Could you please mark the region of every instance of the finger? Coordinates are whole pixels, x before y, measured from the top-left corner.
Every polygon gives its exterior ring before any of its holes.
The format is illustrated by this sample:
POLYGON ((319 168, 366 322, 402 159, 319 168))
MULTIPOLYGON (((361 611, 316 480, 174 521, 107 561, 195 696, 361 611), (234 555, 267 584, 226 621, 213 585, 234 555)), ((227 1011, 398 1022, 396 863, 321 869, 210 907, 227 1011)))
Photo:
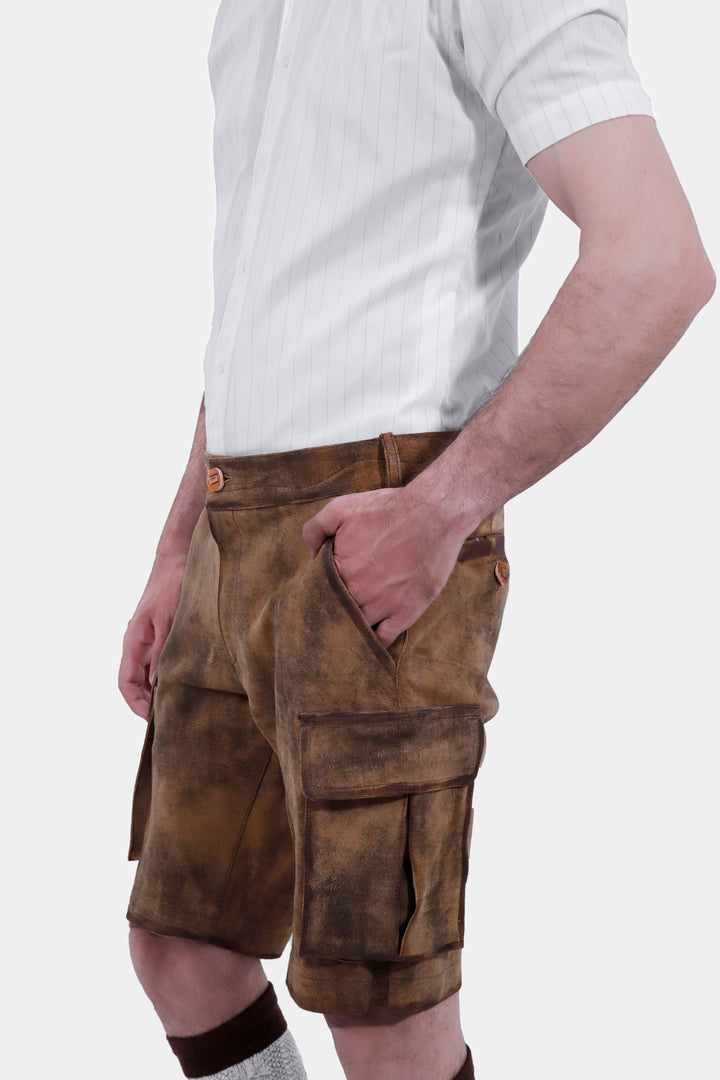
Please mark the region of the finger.
POLYGON ((144 667, 129 656, 128 653, 123 653, 118 674, 118 688, 123 696, 129 704, 129 698, 134 696, 142 687, 144 680, 144 667))
POLYGON ((313 557, 317 554, 323 542, 326 538, 335 534, 343 519, 346 508, 346 496, 338 496, 330 501, 316 514, 305 522, 302 528, 302 537, 310 549, 313 557))
POLYGON ((158 650, 151 658, 148 670, 148 677, 150 688, 151 688, 157 674, 157 670, 160 650, 158 650))
POLYGON ((382 645, 387 649, 408 626, 401 616, 393 615, 381 621, 375 628, 375 632, 382 645))
POLYGON ((129 674, 121 672, 118 679, 118 686, 124 699, 132 711, 146 720, 149 708, 150 694, 146 668, 129 674))
POLYGON ((135 695, 125 699, 129 706, 134 713, 143 719, 147 721, 149 717, 150 693, 140 692, 135 695))
POLYGON ((155 638, 150 622, 139 626, 130 624, 123 643, 123 649, 118 676, 118 687, 126 702, 134 712, 142 715, 142 703, 149 701, 150 686, 149 681, 149 668, 152 649, 155 638))
POLYGON ((166 639, 169 632, 169 629, 163 633, 158 633, 151 655, 148 668, 148 676, 150 688, 156 676, 159 662, 159 658, 166 639))

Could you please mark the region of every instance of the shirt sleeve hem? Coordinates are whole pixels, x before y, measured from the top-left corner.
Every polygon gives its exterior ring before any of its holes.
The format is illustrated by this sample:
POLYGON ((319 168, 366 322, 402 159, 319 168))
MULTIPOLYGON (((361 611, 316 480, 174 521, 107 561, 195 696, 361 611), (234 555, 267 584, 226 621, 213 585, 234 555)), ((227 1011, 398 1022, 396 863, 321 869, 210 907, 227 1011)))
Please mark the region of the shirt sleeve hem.
POLYGON ((524 166, 537 153, 564 138, 598 122, 628 115, 654 115, 651 100, 637 80, 625 80, 595 84, 581 89, 533 110, 516 121, 504 123, 510 139, 524 166))

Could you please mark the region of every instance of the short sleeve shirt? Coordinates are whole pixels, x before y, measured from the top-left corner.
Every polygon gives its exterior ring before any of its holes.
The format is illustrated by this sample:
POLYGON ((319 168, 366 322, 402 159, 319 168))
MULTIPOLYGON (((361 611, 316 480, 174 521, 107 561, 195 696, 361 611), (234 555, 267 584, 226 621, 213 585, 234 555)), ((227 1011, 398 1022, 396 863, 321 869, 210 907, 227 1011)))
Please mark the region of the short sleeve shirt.
POLYGON ((366 0, 337 4, 320 0, 222 0, 207 57, 216 108, 214 150, 217 209, 214 248, 214 316, 204 359, 207 445, 211 453, 243 455, 369 438, 387 430, 399 433, 460 428, 476 411, 517 362, 517 275, 538 234, 548 200, 525 165, 537 152, 591 124, 626 115, 653 114, 628 49, 627 11, 623 0, 366 0))

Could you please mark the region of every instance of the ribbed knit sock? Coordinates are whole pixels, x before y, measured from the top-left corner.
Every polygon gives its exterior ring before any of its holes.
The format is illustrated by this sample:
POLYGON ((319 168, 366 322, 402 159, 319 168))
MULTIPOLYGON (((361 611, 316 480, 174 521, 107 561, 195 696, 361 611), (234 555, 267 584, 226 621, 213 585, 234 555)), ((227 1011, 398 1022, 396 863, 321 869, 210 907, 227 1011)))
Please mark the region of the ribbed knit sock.
POLYGON ((211 1080, 308 1080, 297 1047, 278 1004, 273 985, 269 985, 257 1001, 231 1019, 208 1031, 192 1036, 166 1036, 179 1061, 185 1077, 211 1080))

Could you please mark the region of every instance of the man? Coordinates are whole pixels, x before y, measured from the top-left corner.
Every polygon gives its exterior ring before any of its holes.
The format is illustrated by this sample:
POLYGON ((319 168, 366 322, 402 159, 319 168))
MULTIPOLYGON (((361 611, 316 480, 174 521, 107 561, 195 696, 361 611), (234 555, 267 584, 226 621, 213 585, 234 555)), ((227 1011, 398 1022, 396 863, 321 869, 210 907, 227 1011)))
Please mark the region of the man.
POLYGON ((466 1080, 475 1074, 459 1021, 458 996, 473 782, 484 751, 483 728, 498 706, 486 675, 499 630, 510 573, 503 546, 503 505, 590 441, 653 372, 715 290, 715 278, 628 52, 623 0, 399 0, 333 5, 307 0, 262 5, 223 0, 208 57, 216 102, 215 314, 205 359, 205 392, 189 462, 159 544, 150 579, 125 636, 119 686, 132 709, 150 720, 135 790, 130 857, 140 859, 128 913, 133 963, 187 1077, 304 1077, 303 1065, 260 965, 293 938, 287 986, 300 1006, 326 1014, 348 1080, 466 1080), (548 196, 581 228, 579 258, 523 355, 517 360, 516 275, 536 236, 548 196))

